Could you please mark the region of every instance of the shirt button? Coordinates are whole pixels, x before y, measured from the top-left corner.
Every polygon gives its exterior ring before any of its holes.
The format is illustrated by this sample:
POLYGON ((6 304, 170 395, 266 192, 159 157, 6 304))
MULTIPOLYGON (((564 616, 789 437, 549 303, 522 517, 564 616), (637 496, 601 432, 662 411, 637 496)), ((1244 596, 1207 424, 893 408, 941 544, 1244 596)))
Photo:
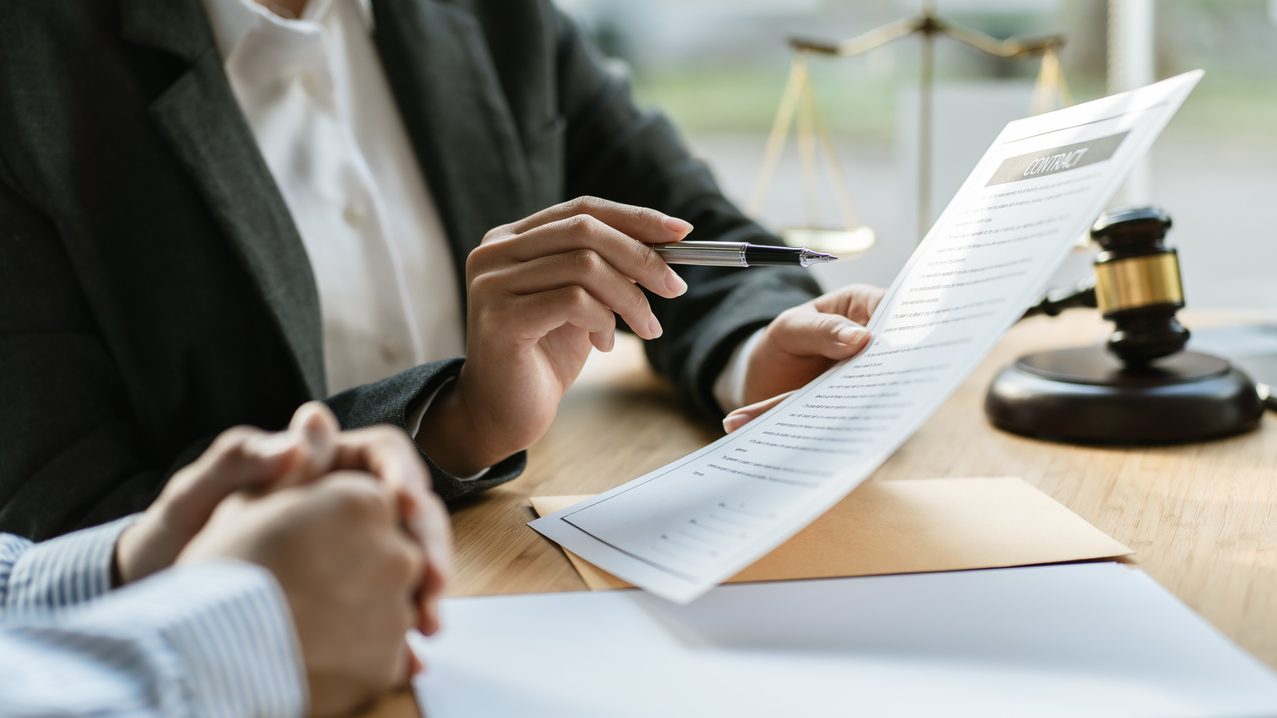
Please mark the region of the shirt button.
POLYGON ((319 76, 313 72, 304 72, 300 78, 302 86, 306 93, 313 97, 317 97, 321 94, 322 86, 319 76))
POLYGON ((343 218, 350 226, 356 226, 362 223, 367 217, 367 207, 361 202, 352 200, 346 204, 343 210, 343 218))
POLYGON ((380 353, 383 360, 388 364, 396 364, 400 355, 395 346, 388 342, 383 342, 380 347, 380 353))

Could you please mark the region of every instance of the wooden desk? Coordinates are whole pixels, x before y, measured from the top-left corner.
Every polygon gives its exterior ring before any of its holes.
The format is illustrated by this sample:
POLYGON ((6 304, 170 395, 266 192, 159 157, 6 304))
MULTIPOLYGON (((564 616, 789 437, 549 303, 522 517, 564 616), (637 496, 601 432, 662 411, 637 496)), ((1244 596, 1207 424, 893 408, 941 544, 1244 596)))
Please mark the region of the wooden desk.
MULTIPOLYGON (((995 430, 982 417, 983 394, 995 372, 1025 352, 1102 340, 1109 329, 1091 312, 1074 312, 1055 319, 1039 318, 1019 323, 937 413, 871 479, 1015 475, 1025 479, 1133 549, 1143 569, 1228 636, 1269 665, 1277 668, 1277 417, 1268 411, 1259 430, 1243 436, 1189 446, 1133 449, 1080 447, 1029 440, 995 430)), ((679 411, 668 388, 648 370, 637 342, 619 340, 613 354, 595 356, 566 398, 551 430, 531 451, 527 474, 454 513, 458 574, 450 593, 457 596, 583 590, 583 584, 557 546, 528 528, 530 495, 599 493, 690 452, 722 434, 716 426, 694 423, 679 411)), ((381 705, 380 715, 410 715, 412 700, 402 694, 381 705)), ((1188 316, 1190 324, 1229 323, 1230 316, 1188 316)))

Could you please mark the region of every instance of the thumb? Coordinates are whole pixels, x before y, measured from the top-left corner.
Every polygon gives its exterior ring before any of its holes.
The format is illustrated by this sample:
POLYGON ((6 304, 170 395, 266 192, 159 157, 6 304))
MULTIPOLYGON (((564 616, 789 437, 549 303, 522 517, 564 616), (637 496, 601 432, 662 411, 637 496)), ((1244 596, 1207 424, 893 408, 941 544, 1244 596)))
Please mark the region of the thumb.
POLYGON ((780 404, 794 392, 790 391, 774 396, 770 398, 738 409, 728 414, 722 421, 725 433, 731 433, 780 404))
POLYGON ((790 354, 797 356, 819 356, 834 360, 841 360, 853 356, 866 346, 870 337, 865 327, 840 314, 808 310, 786 312, 777 318, 770 330, 778 347, 790 354))
POLYGON ((229 496, 240 490, 256 488, 275 480, 295 464, 301 451, 295 436, 284 434, 270 434, 247 427, 236 427, 223 432, 197 460, 174 475, 159 497, 143 515, 118 538, 116 548, 116 566, 120 581, 126 583, 140 579, 173 564, 182 550, 205 525, 218 505, 229 496))
POLYGON ((302 459, 277 483, 281 487, 293 486, 312 482, 332 470, 337 451, 337 444, 340 426, 332 412, 322 401, 311 401, 298 408, 289 425, 288 434, 293 435, 303 446, 302 459))
POLYGON ((201 528, 221 501, 236 491, 259 487, 277 479, 296 463, 301 450, 296 437, 286 434, 270 434, 247 428, 233 428, 220 435, 199 459, 176 474, 156 505, 161 508, 170 527, 193 533, 201 528))

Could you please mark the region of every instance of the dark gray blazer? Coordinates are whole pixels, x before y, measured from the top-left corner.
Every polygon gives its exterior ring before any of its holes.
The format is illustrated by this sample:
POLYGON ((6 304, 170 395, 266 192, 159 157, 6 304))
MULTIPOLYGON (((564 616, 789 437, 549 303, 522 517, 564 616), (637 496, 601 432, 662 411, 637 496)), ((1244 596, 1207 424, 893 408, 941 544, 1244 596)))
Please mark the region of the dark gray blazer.
MULTIPOLYGON (((318 299, 308 260, 292 220, 232 95, 200 0, 4 0, 0 5, 0 529, 39 539, 144 508, 170 475, 198 455, 217 433, 237 423, 282 428, 296 405, 326 395, 318 299)), ((589 194, 663 210, 697 225, 694 239, 775 241, 724 199, 705 166, 691 157, 666 119, 636 109, 624 80, 609 72, 567 19, 543 0, 373 0, 376 45, 446 228, 459 281, 465 258, 489 229, 570 197, 589 194)), ((815 295, 817 287, 802 272, 684 268, 691 290, 679 300, 652 303, 667 334, 648 346, 649 357, 691 407, 706 415, 718 412, 709 389, 735 343, 782 311, 815 295)), ((460 359, 420 367, 327 399, 345 427, 404 423, 405 408, 458 370, 460 359)), ((525 463, 520 453, 477 481, 463 482, 432 465, 436 490, 449 501, 514 478, 525 463)))

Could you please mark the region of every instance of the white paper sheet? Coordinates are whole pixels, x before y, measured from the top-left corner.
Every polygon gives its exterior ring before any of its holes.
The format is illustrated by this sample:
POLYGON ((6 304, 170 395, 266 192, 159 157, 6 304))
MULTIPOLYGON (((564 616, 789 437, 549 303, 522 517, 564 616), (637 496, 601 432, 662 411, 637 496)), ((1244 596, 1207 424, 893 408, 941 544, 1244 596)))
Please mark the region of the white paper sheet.
POLYGON ((688 602, 766 554, 832 506, 866 478, 931 415, 1025 309, 1198 81, 1202 71, 1194 71, 1141 89, 1009 124, 999 135, 894 282, 871 321, 873 344, 857 357, 834 368, 763 417, 706 448, 588 501, 531 523, 536 530, 611 573, 674 602, 688 602))
POLYGON ((676 605, 637 591, 591 592, 446 600, 443 605, 443 631, 437 639, 415 642, 428 670, 414 685, 427 717, 520 716, 527 718, 753 717, 938 716, 1125 716, 1277 716, 1277 677, 1224 638, 1142 572, 1113 562, 931 574, 722 586, 689 606, 676 605))

